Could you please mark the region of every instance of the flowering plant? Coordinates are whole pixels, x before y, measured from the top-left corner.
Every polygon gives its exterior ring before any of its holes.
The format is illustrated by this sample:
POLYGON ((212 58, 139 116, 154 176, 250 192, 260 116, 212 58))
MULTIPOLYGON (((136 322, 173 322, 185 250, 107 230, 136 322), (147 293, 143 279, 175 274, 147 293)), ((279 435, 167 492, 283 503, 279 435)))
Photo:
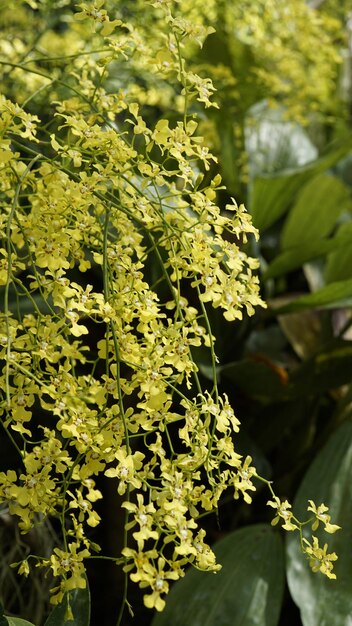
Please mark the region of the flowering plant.
MULTIPOLYGON (((0 283, 2 287, 1 340, 1 415, 6 433, 17 454, 17 468, 0 472, 0 498, 24 534, 52 519, 57 521, 60 538, 49 555, 30 554, 19 566, 20 574, 29 575, 33 566, 50 570, 57 581, 52 589, 51 603, 59 603, 71 590, 86 587, 85 562, 100 550, 90 534, 101 521, 96 505, 103 496, 98 484, 101 476, 115 479, 125 517, 124 548, 115 560, 129 577, 145 590, 144 605, 162 611, 170 582, 182 577, 187 565, 216 572, 219 568, 200 521, 203 515, 215 510, 226 489, 250 504, 254 477, 271 484, 257 475, 250 456, 237 453, 236 436, 240 426, 226 395, 218 393, 216 342, 207 307, 219 308, 227 321, 239 320, 265 305, 259 294, 258 261, 247 254, 244 243, 258 235, 245 208, 234 201, 221 209, 216 199, 222 183, 219 173, 213 174, 216 159, 198 130, 203 108, 217 107, 212 80, 187 67, 187 51, 202 44, 213 28, 203 20, 181 11, 177 1, 147 0, 148 10, 153 12, 155 33, 151 46, 146 31, 97 0, 67 11, 63 37, 43 29, 36 40, 3 44, 0 63, 21 88, 16 94, 9 91, 0 98, 1 158, 1 238, 0 283), (147 86, 153 82, 176 99, 177 120, 163 116, 152 124, 147 115, 156 90, 147 86), (202 386, 195 354, 200 347, 209 351, 212 365, 211 388, 202 386), (146 76, 146 86, 131 83, 108 89, 109 82, 129 65, 134 76, 146 76), (66 56, 60 53, 61 39, 73 51, 66 56)), ((330 577, 335 556, 302 538, 303 522, 299 522, 273 492, 269 504, 278 510, 274 522, 282 518, 286 530, 300 530, 302 547, 313 566, 330 577)), ((44 25, 50 3, 29 1, 20 7, 20 17, 40 16, 44 25)), ((339 527, 331 525, 324 505, 317 507, 310 501, 310 509, 330 533, 339 527)))

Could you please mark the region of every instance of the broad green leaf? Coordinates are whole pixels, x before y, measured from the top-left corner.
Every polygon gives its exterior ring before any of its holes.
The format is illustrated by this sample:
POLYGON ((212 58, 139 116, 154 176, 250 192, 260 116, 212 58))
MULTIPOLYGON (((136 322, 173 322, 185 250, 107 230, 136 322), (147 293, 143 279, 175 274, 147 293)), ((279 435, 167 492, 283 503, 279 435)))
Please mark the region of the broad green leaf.
POLYGON ((89 626, 90 622, 90 595, 88 581, 85 589, 76 589, 71 592, 68 592, 60 604, 57 605, 52 611, 46 621, 44 626, 89 626), (68 599, 73 616, 73 620, 67 619, 68 599))
POLYGON ((31 623, 33 622, 27 622, 27 620, 20 617, 8 617, 6 614, 5 617, 7 620, 8 626, 35 626, 31 623))
POLYGON ((215 544, 214 548, 218 561, 224 566, 218 574, 200 572, 194 569, 187 572, 185 577, 175 584, 168 598, 165 610, 155 616, 152 626, 276 626, 279 619, 284 583, 283 549, 280 535, 270 526, 259 524, 240 529, 215 544))
POLYGON ((262 176, 255 179, 251 188, 249 196, 248 207, 252 215, 254 224, 258 229, 262 231, 266 229, 278 220, 289 208, 293 203, 297 194, 309 179, 328 169, 343 157, 350 148, 351 142, 349 139, 346 143, 333 150, 313 163, 302 167, 283 171, 280 175, 262 176))
POLYGON ((310 167, 306 167, 297 173, 282 173, 279 175, 270 176, 268 175, 255 178, 249 196, 248 207, 252 215, 254 225, 261 231, 265 230, 280 218, 288 209, 298 191, 302 186, 310 177, 312 174, 310 167))
POLYGON ((317 505, 323 503, 329 506, 332 522, 340 525, 343 529, 330 536, 320 528, 314 532, 321 544, 328 543, 330 553, 335 551, 338 555, 334 568, 338 580, 330 580, 320 573, 313 573, 300 549, 299 543, 293 534, 287 535, 287 573, 289 588, 294 601, 300 609, 303 626, 350 626, 352 622, 352 523, 352 422, 348 420, 331 437, 325 446, 312 463, 298 491, 293 509, 298 518, 306 517, 307 500, 312 498, 317 505))
MULTIPOLYGON (((345 252, 352 249, 352 232, 340 229, 339 233, 334 238, 325 238, 317 241, 305 242, 304 246, 298 245, 284 251, 280 254, 270 263, 263 276, 264 280, 278 277, 301 266, 309 261, 328 254, 336 252, 339 256, 345 258, 345 252)), ((326 282, 332 282, 330 279, 326 282)))
POLYGON ((323 238, 331 232, 338 218, 345 208, 351 209, 350 194, 348 188, 337 178, 329 174, 319 174, 310 180, 303 188, 299 195, 295 204, 290 212, 282 233, 282 237, 281 241, 283 249, 289 249, 294 246, 305 245, 323 238))
POLYGON ((336 174, 347 186, 352 187, 352 153, 348 154, 342 159, 338 162, 334 168, 334 171, 336 174))
POLYGON ((315 292, 301 297, 275 310, 276 314, 284 314, 308 309, 319 308, 336 308, 346 306, 351 306, 352 302, 352 279, 349 280, 337 281, 321 288, 315 292))
POLYGON ((328 255, 325 271, 325 279, 327 283, 348 279, 352 277, 352 220, 341 225, 338 232, 338 236, 346 238, 346 245, 344 247, 340 247, 332 253, 328 255), (349 243, 347 243, 348 239, 349 243))

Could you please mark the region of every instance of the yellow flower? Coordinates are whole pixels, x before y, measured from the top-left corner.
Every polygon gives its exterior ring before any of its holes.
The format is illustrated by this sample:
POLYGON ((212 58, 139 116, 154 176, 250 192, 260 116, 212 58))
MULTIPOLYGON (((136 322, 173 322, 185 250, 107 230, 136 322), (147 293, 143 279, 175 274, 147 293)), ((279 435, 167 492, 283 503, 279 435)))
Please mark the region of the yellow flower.
POLYGON ((133 533, 133 537, 137 542, 139 551, 142 552, 144 547, 144 543, 150 539, 155 539, 156 541, 159 537, 159 533, 155 529, 154 513, 156 513, 156 509, 152 503, 145 505, 143 501, 143 497, 141 494, 137 494, 137 504, 127 501, 122 504, 122 507, 134 514, 134 521, 128 523, 126 528, 129 530, 137 524, 139 525, 139 530, 133 533))
POLYGON ((327 514, 328 508, 323 503, 317 507, 312 500, 309 500, 309 505, 307 510, 313 512, 316 518, 312 525, 312 530, 315 531, 318 527, 320 521, 323 522, 325 531, 329 533, 334 533, 342 527, 330 523, 331 516, 327 514))
POLYGON ((119 463, 116 467, 107 469, 104 473, 107 476, 112 478, 115 477, 119 479, 118 492, 122 496, 126 491, 128 485, 137 488, 141 487, 142 482, 139 476, 138 471, 142 468, 143 464, 142 462, 145 457, 143 453, 137 451, 133 454, 128 454, 126 449, 124 446, 114 454, 119 463))
POLYGON ((323 548, 320 547, 318 539, 313 535, 313 542, 311 545, 305 538, 303 540, 305 544, 304 551, 308 556, 310 560, 309 562, 313 572, 319 571, 331 579, 336 579, 336 575, 332 572, 333 568, 333 562, 337 560, 337 556, 335 552, 329 554, 327 553, 328 545, 325 543, 323 548))
POLYGON ((282 518, 283 522, 282 527, 286 530, 290 531, 297 530, 299 527, 295 522, 292 511, 290 509, 292 508, 290 503, 286 500, 282 502, 276 495, 273 501, 268 501, 266 504, 277 510, 277 514, 272 521, 271 524, 276 525, 282 518))

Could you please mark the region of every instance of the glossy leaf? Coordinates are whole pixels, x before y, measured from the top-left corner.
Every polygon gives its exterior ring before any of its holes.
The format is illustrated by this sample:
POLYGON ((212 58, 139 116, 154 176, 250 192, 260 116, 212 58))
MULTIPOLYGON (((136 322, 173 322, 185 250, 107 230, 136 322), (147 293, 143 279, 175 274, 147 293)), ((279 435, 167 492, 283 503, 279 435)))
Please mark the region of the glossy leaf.
POLYGON ((90 595, 88 583, 85 589, 76 589, 66 595, 60 604, 57 605, 52 611, 46 621, 44 626, 89 626, 90 622, 90 595), (74 619, 68 619, 67 611, 68 607, 68 598, 69 600, 69 605, 74 619))
POLYGON ((342 158, 350 148, 350 140, 313 163, 300 168, 282 171, 279 175, 257 177, 253 182, 250 192, 248 206, 253 218, 253 223, 259 230, 263 231, 274 223, 287 211, 294 201, 297 194, 311 178, 321 172, 324 172, 342 158))
POLYGON ((273 176, 269 175, 258 177, 254 180, 249 198, 249 209, 252 215, 254 225, 261 231, 265 230, 281 217, 288 209, 293 199, 298 191, 311 175, 311 171, 309 167, 305 167, 302 172, 284 174, 273 176))
POLYGON ((330 254, 327 259, 327 263, 325 271, 325 279, 327 283, 329 283, 341 280, 352 278, 352 220, 341 225, 339 229, 338 236, 346 238, 346 244, 344 247, 340 247, 330 254))
POLYGON ((27 622, 27 620, 20 617, 8 617, 6 614, 5 619, 7 619, 8 626, 35 626, 31 623, 33 622, 27 622))
POLYGON ((335 308, 345 306, 351 306, 352 302, 352 279, 342 281, 337 281, 321 288, 315 292, 307 295, 302 296, 290 303, 276 309, 274 311, 278 314, 290 313, 307 309, 322 308, 335 308))
POLYGON ((338 218, 345 208, 351 208, 350 194, 348 188, 337 178, 328 174, 320 174, 310 180, 303 188, 285 223, 282 235, 281 241, 283 249, 288 249, 294 246, 305 245, 323 238, 331 232, 338 218))
POLYGON ((334 570, 338 580, 330 580, 319 573, 314 574, 309 568, 306 558, 302 555, 297 538, 290 534, 287 537, 287 573, 289 586, 292 597, 300 609, 303 626, 349 626, 352 622, 352 552, 351 548, 352 542, 352 421, 347 421, 333 435, 311 465, 298 491, 293 510, 299 518, 306 517, 307 500, 313 498, 317 505, 323 502, 329 507, 333 523, 340 525, 343 529, 330 536, 319 528, 314 534, 319 538, 321 544, 328 543, 329 553, 335 551, 339 557, 335 564, 334 570))
MULTIPOLYGON (((346 251, 352 248, 352 234, 351 230, 347 231, 341 229, 335 237, 331 238, 326 238, 316 241, 305 242, 304 246, 298 245, 284 251, 277 256, 270 264, 264 274, 264 279, 275 278, 280 276, 301 266, 308 261, 336 252, 340 256, 345 258, 346 251)), ((332 282, 332 275, 335 280, 347 277, 331 273, 327 279, 327 282, 332 282)))
POLYGON ((190 570, 185 577, 175 584, 168 598, 165 610, 154 617, 153 626, 213 626, 276 626, 279 620, 284 582, 283 548, 280 535, 269 526, 260 524, 240 529, 218 542, 214 547, 218 560, 223 566, 221 571, 216 574, 200 572, 194 569, 190 570))

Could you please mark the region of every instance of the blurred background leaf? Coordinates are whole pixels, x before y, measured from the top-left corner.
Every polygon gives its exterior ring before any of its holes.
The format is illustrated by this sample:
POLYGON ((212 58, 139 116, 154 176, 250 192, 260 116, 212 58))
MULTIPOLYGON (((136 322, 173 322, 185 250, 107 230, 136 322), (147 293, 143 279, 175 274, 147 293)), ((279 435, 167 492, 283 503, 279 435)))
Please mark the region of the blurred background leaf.
POLYGON ((216 574, 211 573, 205 574, 193 569, 187 572, 186 577, 175 584, 169 596, 165 610, 154 617, 153 626, 165 626, 171 623, 174 626, 253 626, 258 625, 277 626, 280 614, 284 583, 284 570, 283 549, 280 535, 267 525, 253 525, 234 532, 217 542, 214 547, 218 562, 222 564, 222 569, 216 574))
POLYGON ((314 502, 318 505, 323 502, 329 507, 332 518, 343 529, 330 536, 319 528, 314 534, 319 538, 320 546, 327 542, 329 547, 328 552, 336 552, 339 556, 334 568, 338 579, 330 581, 322 575, 313 573, 307 566, 306 559, 302 554, 296 537, 291 534, 286 537, 287 555, 287 576, 291 595, 300 609, 303 626, 329 626, 347 626, 351 623, 352 605, 351 589, 352 585, 352 553, 351 549, 352 535, 352 421, 347 421, 341 426, 328 441, 313 461, 300 486, 294 504, 294 512, 299 517, 304 517, 308 501, 314 492, 314 502))

